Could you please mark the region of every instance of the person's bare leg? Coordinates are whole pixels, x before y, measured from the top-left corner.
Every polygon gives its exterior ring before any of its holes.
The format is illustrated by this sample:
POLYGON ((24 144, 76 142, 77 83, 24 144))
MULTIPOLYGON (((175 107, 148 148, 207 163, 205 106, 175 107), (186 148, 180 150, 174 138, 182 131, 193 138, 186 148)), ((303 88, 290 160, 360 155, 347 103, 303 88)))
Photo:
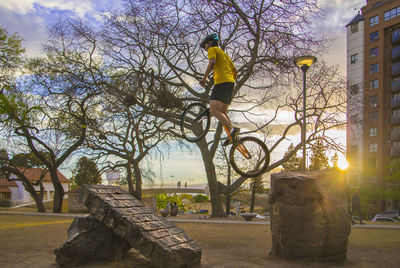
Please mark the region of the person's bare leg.
POLYGON ((228 129, 230 131, 232 130, 233 126, 231 122, 227 113, 227 110, 229 105, 217 100, 210 100, 210 111, 211 115, 216 117, 221 123, 221 124, 225 125, 228 129))

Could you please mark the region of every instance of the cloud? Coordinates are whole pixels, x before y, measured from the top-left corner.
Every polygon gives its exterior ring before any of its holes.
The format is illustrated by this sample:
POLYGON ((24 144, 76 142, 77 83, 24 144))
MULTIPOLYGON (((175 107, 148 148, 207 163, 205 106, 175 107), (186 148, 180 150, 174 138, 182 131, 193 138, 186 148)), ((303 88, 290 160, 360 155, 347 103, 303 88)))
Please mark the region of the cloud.
POLYGON ((323 11, 323 15, 322 19, 317 19, 314 24, 314 28, 319 37, 323 36, 331 40, 331 45, 328 54, 323 57, 330 65, 338 65, 344 74, 346 67, 346 31, 345 27, 357 13, 365 4, 365 0, 321 0, 320 6, 323 11))
POLYGON ((78 0, 80 1, 72 0, 61 1, 57 0, 20 0, 16 1, 0 1, 0 7, 7 10, 14 12, 18 14, 25 15, 35 12, 38 6, 51 10, 57 9, 58 10, 68 10, 72 11, 79 17, 85 16, 85 14, 93 12, 95 9, 94 5, 91 0, 78 0))

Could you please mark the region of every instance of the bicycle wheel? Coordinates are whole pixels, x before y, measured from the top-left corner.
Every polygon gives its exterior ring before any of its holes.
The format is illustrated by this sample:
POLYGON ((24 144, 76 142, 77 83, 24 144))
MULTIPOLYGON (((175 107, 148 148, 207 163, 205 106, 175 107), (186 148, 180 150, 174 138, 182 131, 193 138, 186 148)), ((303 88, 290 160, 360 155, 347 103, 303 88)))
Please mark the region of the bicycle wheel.
POLYGON ((270 154, 268 149, 266 145, 259 139, 254 137, 249 136, 241 138, 238 144, 231 147, 229 158, 233 169, 239 174, 245 177, 256 177, 260 175, 266 171, 269 165, 270 159, 270 154))
POLYGON ((210 120, 209 109, 204 106, 203 104, 199 103, 192 103, 185 109, 182 115, 180 125, 182 136, 187 140, 191 142, 196 142, 203 138, 207 133, 210 127, 210 120))

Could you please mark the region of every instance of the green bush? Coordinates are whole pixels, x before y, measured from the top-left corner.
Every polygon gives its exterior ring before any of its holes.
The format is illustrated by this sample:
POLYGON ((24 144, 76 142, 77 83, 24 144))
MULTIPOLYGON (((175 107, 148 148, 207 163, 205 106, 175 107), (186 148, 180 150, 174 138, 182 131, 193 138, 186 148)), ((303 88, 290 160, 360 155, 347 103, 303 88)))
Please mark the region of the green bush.
POLYGON ((4 199, 0 199, 0 207, 11 207, 11 201, 9 200, 4 199))
POLYGON ((183 210, 184 208, 182 200, 183 200, 180 196, 176 195, 170 196, 165 195, 167 194, 158 194, 156 195, 157 203, 157 209, 162 209, 166 208, 167 204, 167 202, 170 202, 170 204, 176 203, 179 209, 179 210, 183 210))
POLYGON ((197 195, 192 198, 192 202, 195 203, 204 203, 208 202, 208 196, 200 194, 197 195))

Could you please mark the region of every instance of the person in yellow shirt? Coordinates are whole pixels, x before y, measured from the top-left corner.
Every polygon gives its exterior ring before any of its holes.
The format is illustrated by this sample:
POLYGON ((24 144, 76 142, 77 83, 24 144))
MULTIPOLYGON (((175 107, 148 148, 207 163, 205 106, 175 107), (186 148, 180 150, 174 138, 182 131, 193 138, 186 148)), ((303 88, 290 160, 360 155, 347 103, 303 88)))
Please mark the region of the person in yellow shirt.
POLYGON ((218 37, 216 34, 212 34, 205 37, 201 42, 200 46, 207 51, 209 62, 206 70, 200 84, 204 88, 208 77, 212 70, 213 71, 214 79, 214 85, 210 97, 210 111, 211 115, 216 117, 230 132, 231 141, 229 138, 222 144, 226 146, 234 141, 237 141, 240 128, 234 127, 227 113, 228 106, 231 104, 235 82, 237 74, 237 71, 230 57, 222 50, 218 46, 218 37))

